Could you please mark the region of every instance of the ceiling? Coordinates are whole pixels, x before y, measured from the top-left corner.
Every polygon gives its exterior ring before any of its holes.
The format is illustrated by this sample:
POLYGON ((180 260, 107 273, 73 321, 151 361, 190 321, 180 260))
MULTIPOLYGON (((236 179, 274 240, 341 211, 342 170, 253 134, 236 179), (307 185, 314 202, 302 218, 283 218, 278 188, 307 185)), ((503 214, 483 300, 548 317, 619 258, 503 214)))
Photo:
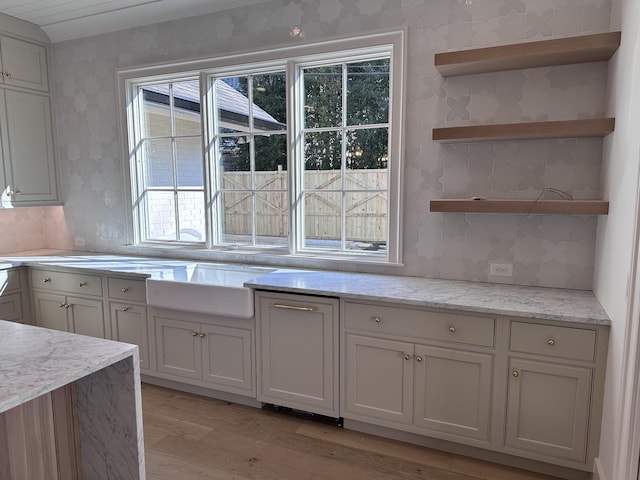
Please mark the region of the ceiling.
POLYGON ((53 43, 88 36, 171 20, 210 13, 221 10, 265 2, 269 0, 0 0, 0 12, 38 25, 48 34, 53 43))

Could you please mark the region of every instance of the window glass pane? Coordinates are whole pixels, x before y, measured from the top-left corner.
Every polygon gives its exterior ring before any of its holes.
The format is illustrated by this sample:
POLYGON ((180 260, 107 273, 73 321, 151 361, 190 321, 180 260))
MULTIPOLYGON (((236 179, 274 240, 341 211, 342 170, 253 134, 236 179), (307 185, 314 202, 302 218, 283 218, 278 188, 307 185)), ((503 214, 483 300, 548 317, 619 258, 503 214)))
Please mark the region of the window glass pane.
POLYGON ((204 201, 204 191, 183 191, 178 193, 178 212, 180 221, 179 238, 180 241, 194 242, 205 242, 205 224, 204 201))
POLYGON ((224 192, 222 195, 222 231, 221 240, 223 243, 244 244, 252 244, 253 219, 252 196, 250 192, 224 192))
POLYGON ((287 152, 286 135, 280 134, 276 134, 269 136, 256 136, 254 140, 255 144, 256 189, 279 190, 285 190, 288 188, 287 177, 287 152))
POLYGON ((143 138, 171 136, 171 124, 169 94, 169 84, 149 86, 142 88, 143 101, 141 111, 143 117, 142 132, 143 138))
POLYGON ((347 145, 346 148, 346 167, 353 170, 360 169, 387 169, 388 155, 388 128, 379 128, 377 129, 369 129, 351 130, 346 132, 347 145))
POLYGON ((347 249, 386 253, 387 229, 387 192, 350 192, 345 195, 346 221, 346 234, 347 249))
POLYGON ((174 135, 179 136, 197 136, 201 135, 200 122, 200 103, 199 80, 193 80, 191 81, 174 83, 172 88, 174 107, 174 135))
POLYGON ((168 192, 148 191, 146 196, 147 204, 147 228, 149 240, 176 240, 175 199, 173 192, 168 192))
POLYGON ((219 140, 220 150, 220 159, 219 161, 222 178, 222 189, 251 189, 251 179, 249 149, 248 137, 224 137, 219 140))
POLYGON ((248 79, 245 75, 239 77, 233 77, 216 79, 214 85, 215 91, 216 113, 216 129, 217 133, 226 133, 249 132, 249 110, 248 87, 248 79))
POLYGON ((342 68, 340 64, 334 66, 320 67, 303 69, 304 89, 304 101, 303 105, 305 120, 305 128, 332 127, 339 127, 342 123, 342 68))
POLYGON ((341 134, 338 132, 308 132, 304 134, 304 189, 324 189, 329 188, 336 189, 341 189, 341 184, 327 183, 327 179, 337 176, 340 181, 341 157, 341 134))
POLYGON ((146 177, 145 180, 147 187, 173 187, 174 183, 173 170, 173 155, 171 139, 156 139, 154 140, 145 140, 143 143, 143 149, 145 172, 146 177))
POLYGON ((175 140, 176 156, 177 181, 178 187, 203 187, 203 173, 202 148, 200 138, 179 138, 175 140))
POLYGON ((388 122, 389 108, 389 58, 371 61, 347 64, 347 125, 363 125, 388 122))
POLYGON ((284 71, 253 76, 253 103, 254 127, 256 131, 261 131, 286 130, 286 80, 284 71))
POLYGON ((286 191, 283 192, 260 192, 256 193, 256 227, 257 243, 263 245, 279 245, 284 246, 288 245, 288 195, 286 191))
POLYGON ((303 214, 304 218, 304 231, 303 246, 306 248, 321 249, 340 249, 341 245, 340 241, 341 237, 341 226, 342 192, 330 192, 328 193, 310 193, 304 194, 304 210, 303 214))

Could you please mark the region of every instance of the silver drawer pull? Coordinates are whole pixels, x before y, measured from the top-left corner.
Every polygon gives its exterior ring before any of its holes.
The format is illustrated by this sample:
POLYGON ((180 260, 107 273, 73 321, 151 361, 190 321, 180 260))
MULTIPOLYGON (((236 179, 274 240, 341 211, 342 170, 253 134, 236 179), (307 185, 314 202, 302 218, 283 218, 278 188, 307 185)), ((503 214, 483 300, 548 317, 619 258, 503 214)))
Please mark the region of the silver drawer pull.
POLYGON ((298 306, 283 304, 273 304, 271 305, 275 308, 291 310, 310 312, 316 311, 318 307, 312 306, 308 306, 306 307, 302 306, 298 306))
POLYGON ((51 281, 51 279, 49 278, 44 278, 43 281, 43 283, 47 283, 51 281))
POLYGON ((382 320, 381 317, 375 316, 374 318, 373 316, 373 321, 377 323, 381 323, 382 320))
POLYGON ((79 282, 78 286, 81 287, 86 286, 87 284, 87 282, 79 282))
POLYGON ((453 325, 449 327, 449 332, 451 333, 455 333, 456 331, 455 325, 454 327, 453 325))
POLYGON ((124 293, 128 292, 129 289, 127 288, 123 288, 122 287, 121 292, 124 293))
POLYGON ((122 311, 127 312, 130 308, 131 307, 126 306, 122 308, 122 311))
POLYGON ((547 344, 550 346, 554 346, 555 344, 555 340, 551 338, 549 340, 548 338, 547 344))

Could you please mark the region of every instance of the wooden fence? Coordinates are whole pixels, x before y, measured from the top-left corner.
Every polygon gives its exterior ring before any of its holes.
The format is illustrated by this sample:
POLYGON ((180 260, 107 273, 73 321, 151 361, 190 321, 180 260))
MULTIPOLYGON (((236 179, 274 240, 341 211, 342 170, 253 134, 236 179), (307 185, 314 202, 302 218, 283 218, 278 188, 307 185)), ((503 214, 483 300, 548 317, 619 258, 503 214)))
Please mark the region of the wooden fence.
MULTIPOLYGON (((342 175, 339 170, 305 171, 305 189, 315 190, 304 196, 305 228, 305 237, 309 239, 340 240, 342 230, 342 206, 344 201, 345 215, 346 241, 371 242, 387 242, 387 169, 382 169, 348 171, 345 178, 345 190, 353 190, 348 193, 336 192, 332 190, 342 189, 342 175)), ((277 237, 286 237, 288 230, 288 201, 286 189, 288 184, 288 173, 284 171, 270 171, 268 172, 256 172, 256 184, 259 190, 256 194, 256 232, 258 236, 277 237)), ((229 235, 250 235, 253 221, 251 213, 252 209, 251 195, 243 192, 225 192, 223 201, 225 214, 225 233, 229 235)), ((223 189, 249 188, 251 175, 247 172, 225 172, 223 176, 223 189)))

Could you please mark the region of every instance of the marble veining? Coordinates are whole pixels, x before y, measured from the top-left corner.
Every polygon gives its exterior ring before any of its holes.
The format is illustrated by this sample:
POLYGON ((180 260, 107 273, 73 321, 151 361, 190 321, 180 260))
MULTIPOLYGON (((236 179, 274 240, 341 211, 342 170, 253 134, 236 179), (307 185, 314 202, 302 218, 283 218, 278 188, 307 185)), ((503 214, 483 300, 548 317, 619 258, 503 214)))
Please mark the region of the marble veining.
POLYGON ((397 276, 333 272, 287 271, 279 270, 244 283, 255 289, 316 295, 335 296, 343 298, 396 303, 407 305, 461 310, 491 314, 603 325, 610 325, 610 318, 591 292, 576 290, 492 284, 487 283, 397 276))
MULTIPOLYGON (((591 291, 555 288, 523 286, 457 280, 435 279, 405 276, 289 269, 278 270, 244 283, 247 287, 286 292, 332 296, 373 301, 389 302, 424 307, 454 309, 491 314, 571 322, 610 325, 610 319, 591 291)), ((81 254, 77 252, 49 251, 42 250, 5 258, 14 264, 41 267, 71 268, 100 273, 132 274, 168 280, 180 279, 194 261, 189 261, 115 255, 81 254)))
POLYGON ((10 322, 0 320, 0 413, 84 377, 137 353, 137 346, 10 322))

